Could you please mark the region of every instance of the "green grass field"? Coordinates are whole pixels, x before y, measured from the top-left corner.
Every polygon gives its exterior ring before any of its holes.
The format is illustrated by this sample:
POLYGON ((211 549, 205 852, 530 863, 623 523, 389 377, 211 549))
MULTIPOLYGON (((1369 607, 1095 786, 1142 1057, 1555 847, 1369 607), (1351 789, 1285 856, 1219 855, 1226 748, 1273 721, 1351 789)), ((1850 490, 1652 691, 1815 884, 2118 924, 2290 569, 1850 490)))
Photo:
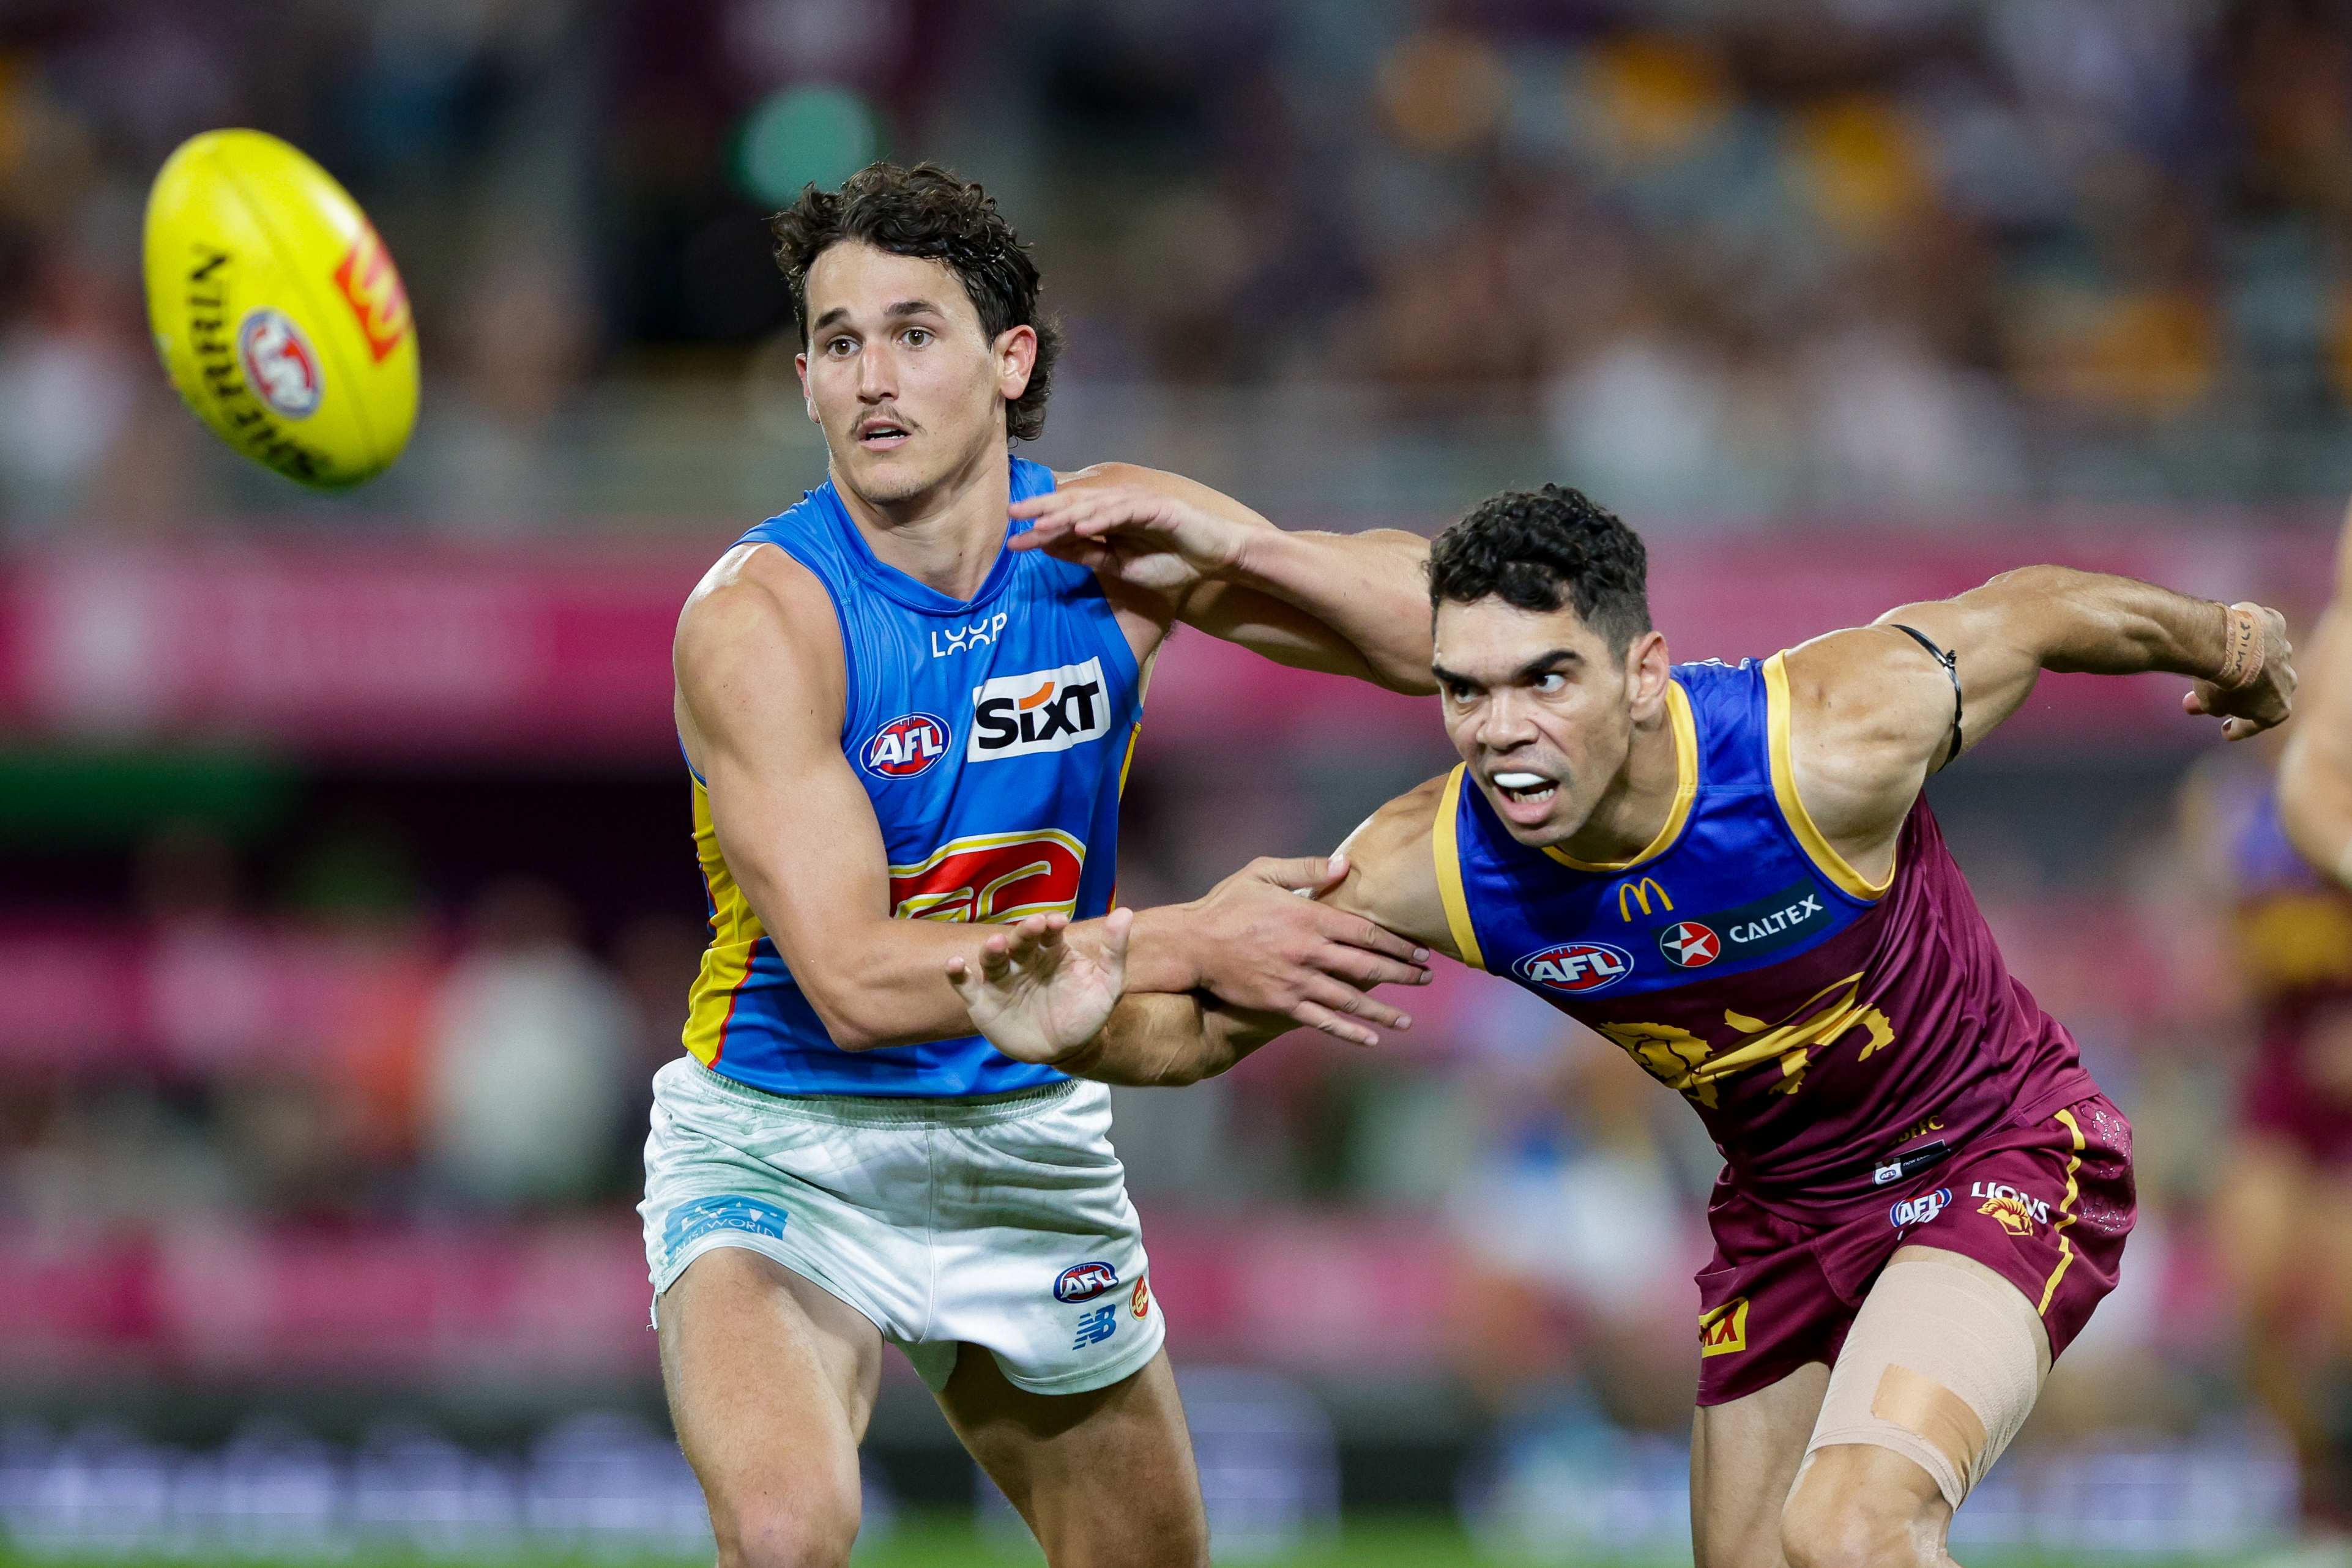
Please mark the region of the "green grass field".
MULTIPOLYGON (((1279 1559, 1247 1559, 1254 1568, 1677 1568, 1687 1558, 1506 1557, 1481 1553, 1451 1520, 1430 1516, 1354 1516, 1336 1541, 1312 1552, 1279 1559)), ((1035 1552, 1012 1552, 980 1536, 966 1515, 913 1515, 903 1518, 889 1537, 858 1551, 856 1568, 968 1568, 1043 1563, 1035 1552)), ((540 1552, 457 1558, 363 1552, 320 1560, 339 1568, 706 1568, 709 1560, 614 1555, 567 1556, 540 1552)), ((1978 1550, 1962 1554, 1969 1568, 2242 1568, 2250 1559, 2129 1554, 2102 1556, 1978 1550)), ((246 1568, 295 1560, 196 1555, 138 1558, 27 1555, 0 1545, 0 1568, 246 1568)))

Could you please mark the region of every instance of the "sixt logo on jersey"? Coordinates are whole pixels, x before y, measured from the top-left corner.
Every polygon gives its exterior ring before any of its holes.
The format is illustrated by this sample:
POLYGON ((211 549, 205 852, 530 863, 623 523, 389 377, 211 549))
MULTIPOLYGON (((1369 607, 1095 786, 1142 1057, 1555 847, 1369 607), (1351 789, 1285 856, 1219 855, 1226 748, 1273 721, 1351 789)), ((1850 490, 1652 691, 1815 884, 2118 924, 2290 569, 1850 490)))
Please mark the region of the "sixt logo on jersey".
POLYGON ((1612 944, 1586 941, 1558 945, 1523 957, 1513 967, 1521 977, 1553 990, 1572 993, 1586 993, 1606 988, 1632 972, 1633 962, 1631 954, 1612 944))
POLYGON ((1912 1199, 1903 1200, 1892 1205, 1890 1210, 1890 1223, 1893 1228, 1901 1228, 1929 1223, 1952 1201, 1952 1194, 1949 1188, 1941 1188, 1912 1199))
POLYGON ((1089 1260, 1064 1270, 1054 1283, 1054 1293, 1057 1301, 1066 1303, 1081 1302, 1094 1299, 1116 1288, 1119 1282, 1114 1265, 1103 1260, 1089 1260))
POLYGON ((1013 922, 1033 914, 1072 913, 1078 895, 1086 852, 1085 843, 1057 830, 971 836, 953 840, 917 864, 889 867, 892 917, 940 919, 968 922, 1013 922))
POLYGON ((947 752, 950 736, 946 722, 930 714, 918 713, 900 716, 881 727, 860 749, 858 761, 865 770, 879 778, 908 778, 925 771, 947 752))
POLYGON ((1108 734, 1112 719, 1098 657, 1079 664, 991 679, 974 689, 974 727, 967 749, 967 760, 974 762, 1065 750, 1108 734))

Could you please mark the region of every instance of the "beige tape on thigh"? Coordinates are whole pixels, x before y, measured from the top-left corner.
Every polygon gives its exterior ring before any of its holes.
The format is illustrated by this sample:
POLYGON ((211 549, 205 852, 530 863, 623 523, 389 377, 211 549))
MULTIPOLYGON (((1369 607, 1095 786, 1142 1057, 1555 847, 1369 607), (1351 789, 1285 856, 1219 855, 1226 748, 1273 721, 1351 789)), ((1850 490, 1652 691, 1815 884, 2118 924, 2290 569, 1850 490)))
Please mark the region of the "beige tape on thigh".
POLYGON ((2021 1429, 2049 1372, 2047 1337, 2032 1301, 1990 1270, 1957 1259, 1952 1261, 1909 1260, 1886 1268, 1859 1312, 1833 1370, 1806 1454, 1838 1444, 1866 1444, 1894 1450, 1922 1465, 1952 1507, 1957 1509, 2021 1429))

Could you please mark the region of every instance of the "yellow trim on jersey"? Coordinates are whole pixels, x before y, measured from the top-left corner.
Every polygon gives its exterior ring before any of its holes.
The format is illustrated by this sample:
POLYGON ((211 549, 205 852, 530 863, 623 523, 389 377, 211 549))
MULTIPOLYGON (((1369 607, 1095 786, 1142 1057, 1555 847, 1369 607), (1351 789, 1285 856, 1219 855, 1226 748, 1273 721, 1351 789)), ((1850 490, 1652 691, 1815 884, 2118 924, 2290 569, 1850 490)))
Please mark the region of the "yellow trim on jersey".
POLYGON ((1460 867, 1457 826, 1461 793, 1466 769, 1465 765, 1457 765, 1447 778, 1432 831, 1432 844, 1439 889, 1448 926, 1462 961, 1473 968, 1485 969, 1485 962, 1470 917, 1460 867))
POLYGON ((1874 884, 1863 876, 1832 846, 1811 818, 1796 789, 1790 755, 1790 730, 1791 706, 1783 653, 1775 653, 1761 665, 1767 696, 1767 722, 1772 785, 1781 814, 1811 860, 1842 889, 1855 898, 1874 902, 1886 893, 1895 875, 1892 864, 1885 880, 1874 884))
POLYGON ((2076 1255, 2064 1231, 2077 1218, 2071 1210, 2078 1197, 2077 1172, 2082 1163, 2082 1153, 2086 1145, 2086 1139, 2077 1122, 2068 1110, 2055 1112, 2055 1118, 2065 1124, 2072 1134, 2074 1152, 2066 1167, 2066 1190, 2059 1207, 2062 1217, 2055 1225, 2061 1249, 2060 1260, 2048 1278, 2036 1313, 2046 1313, 2060 1282, 2076 1255))
POLYGON ((1675 743, 1678 788, 1667 820, 1648 845, 1630 860, 1615 862, 1586 862, 1573 858, 1557 847, 1545 846, 1543 852, 1557 862, 1584 873, 1609 874, 1635 867, 1664 854, 1682 833, 1693 806, 1699 779, 1695 721, 1686 694, 1681 685, 1670 678, 1666 701, 1675 743))
POLYGON ((1140 737, 1140 718, 1131 727, 1129 742, 1121 765, 1118 781, 1118 796, 1123 800, 1124 791, 1140 737))
POLYGON ((717 840, 705 783, 695 778, 692 800, 696 855, 714 907, 710 919, 711 943, 705 952, 689 997, 689 1014, 681 1034, 684 1047, 705 1066, 714 1065, 719 1056, 738 992, 748 977, 757 942, 768 934, 730 875, 717 840))

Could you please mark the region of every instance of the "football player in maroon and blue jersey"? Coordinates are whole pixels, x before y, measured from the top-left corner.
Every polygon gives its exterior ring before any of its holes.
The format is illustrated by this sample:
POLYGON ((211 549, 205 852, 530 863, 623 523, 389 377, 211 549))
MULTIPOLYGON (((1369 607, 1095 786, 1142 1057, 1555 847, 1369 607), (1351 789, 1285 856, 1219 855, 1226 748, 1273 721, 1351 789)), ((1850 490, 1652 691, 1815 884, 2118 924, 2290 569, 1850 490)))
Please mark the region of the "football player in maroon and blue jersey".
MULTIPOLYGON (((1924 780, 2019 708, 2042 669, 2192 676, 2184 706, 2240 739, 2282 722, 2295 683, 2280 615, 2065 568, 2027 567, 1947 601, 1908 605, 1759 661, 1674 664, 1649 618, 1640 538, 1574 490, 1499 495, 1439 538, 1429 558, 1436 685, 1461 766, 1386 805, 1348 841, 1349 877, 1325 899, 1523 987, 1603 1034, 1693 1105, 1726 1159, 1707 1212, 1717 1255, 1698 1276, 1700 1378, 1693 1448, 1694 1534, 1703 1568, 1943 1564, 1949 1517, 2025 1420, 2051 1365, 2111 1287, 2135 1211, 2129 1126, 2081 1066, 2073 1039, 2011 975, 1921 794, 1924 780)), ((1118 994, 1116 951, 1063 947, 1052 919, 1028 919, 950 965, 976 1025, 1006 1053, 1085 1073, 1182 1078, 1226 1067, 1272 1030, 1202 999, 1118 994)), ((1040 499, 1033 548, 1074 551, 1157 536, 1213 562, 1219 530, 1158 500, 1040 499)))

